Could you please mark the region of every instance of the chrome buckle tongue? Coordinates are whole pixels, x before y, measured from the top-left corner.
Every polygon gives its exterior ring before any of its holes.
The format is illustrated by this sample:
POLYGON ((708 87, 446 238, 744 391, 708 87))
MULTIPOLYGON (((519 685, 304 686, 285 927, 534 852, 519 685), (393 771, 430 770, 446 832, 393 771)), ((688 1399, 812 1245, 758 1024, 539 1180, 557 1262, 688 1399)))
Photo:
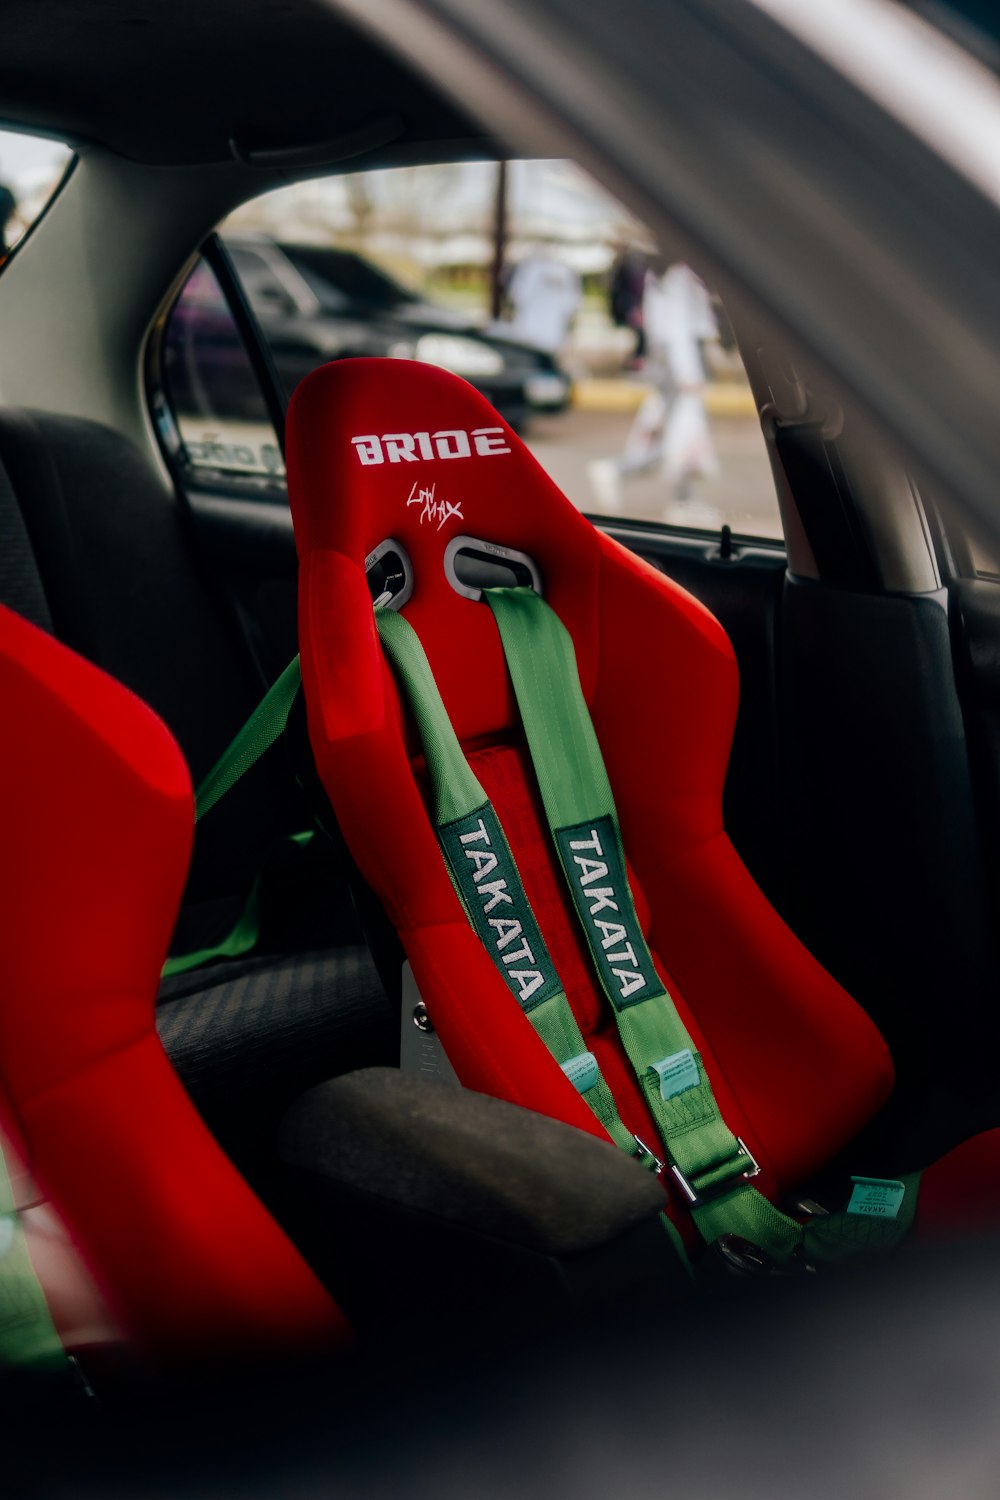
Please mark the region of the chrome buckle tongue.
POLYGON ((668 1164, 661 1160, 638 1136, 633 1133, 633 1137, 637 1149, 635 1154, 638 1159, 656 1175, 660 1176, 668 1170, 668 1164))

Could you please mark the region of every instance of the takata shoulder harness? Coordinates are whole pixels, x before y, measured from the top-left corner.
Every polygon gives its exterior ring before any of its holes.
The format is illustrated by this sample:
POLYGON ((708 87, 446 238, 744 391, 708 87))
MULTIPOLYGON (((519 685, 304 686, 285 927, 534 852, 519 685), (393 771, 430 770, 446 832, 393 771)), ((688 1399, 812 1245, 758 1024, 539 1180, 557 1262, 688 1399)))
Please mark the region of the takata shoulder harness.
MULTIPOLYGON (((661 1135, 666 1162, 624 1126, 594 1054, 587 1049, 530 906, 500 821, 464 756, 415 631, 398 612, 376 608, 379 637, 410 703, 428 766, 435 831, 451 877, 472 925, 534 1028, 616 1144, 674 1182, 707 1244, 730 1235, 759 1248, 777 1268, 830 1263, 864 1252, 886 1251, 901 1240, 914 1220, 919 1172, 894 1181, 856 1178, 848 1209, 801 1222, 779 1211, 753 1185, 759 1168, 744 1143, 730 1131, 722 1117, 701 1057, 656 970, 636 915, 614 799, 580 683, 572 640, 556 614, 530 587, 484 589, 483 594, 497 623, 550 833, 601 988, 612 1010, 620 1038, 661 1135)), ((680 1236, 664 1218, 680 1254, 680 1236)))

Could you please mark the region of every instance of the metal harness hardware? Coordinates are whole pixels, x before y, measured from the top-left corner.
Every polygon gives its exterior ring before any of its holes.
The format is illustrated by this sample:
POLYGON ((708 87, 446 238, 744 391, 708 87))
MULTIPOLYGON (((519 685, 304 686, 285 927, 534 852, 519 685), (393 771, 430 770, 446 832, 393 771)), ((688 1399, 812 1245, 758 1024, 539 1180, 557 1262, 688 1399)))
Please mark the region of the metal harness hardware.
MULTIPOLYGON (((738 1150, 731 1159, 737 1161, 746 1160, 747 1166, 727 1177, 702 1188, 696 1187, 677 1164, 671 1164, 670 1171, 683 1193, 690 1207, 698 1208, 714 1201, 743 1183, 748 1182, 760 1174, 760 1166, 741 1138, 736 1136, 738 1150)), ((707 1173, 724 1164, 724 1160, 711 1164, 702 1170, 707 1173)))

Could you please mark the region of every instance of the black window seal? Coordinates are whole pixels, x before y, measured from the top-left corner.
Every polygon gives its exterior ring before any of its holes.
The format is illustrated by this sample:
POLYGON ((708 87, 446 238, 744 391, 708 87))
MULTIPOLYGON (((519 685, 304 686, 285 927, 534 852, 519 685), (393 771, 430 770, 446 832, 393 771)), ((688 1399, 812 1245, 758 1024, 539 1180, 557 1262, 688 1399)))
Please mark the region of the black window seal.
MULTIPOLYGON (((147 344, 144 374, 147 404, 157 438, 177 493, 186 507, 191 495, 201 494, 274 505, 287 505, 287 488, 282 475, 259 476, 212 469, 192 464, 188 459, 167 390, 163 369, 163 347, 166 328, 188 281, 186 276, 173 299, 157 318, 147 344)), ((218 233, 213 232, 199 245, 194 265, 199 257, 212 271, 236 327, 237 335, 250 363, 281 453, 284 459, 286 396, 265 338, 252 311, 230 257, 218 233)))
POLYGON ((276 369, 269 345, 254 314, 227 247, 218 233, 212 232, 202 244, 201 255, 212 270, 229 306, 259 386, 284 460, 285 454, 285 420, 288 398, 276 369))

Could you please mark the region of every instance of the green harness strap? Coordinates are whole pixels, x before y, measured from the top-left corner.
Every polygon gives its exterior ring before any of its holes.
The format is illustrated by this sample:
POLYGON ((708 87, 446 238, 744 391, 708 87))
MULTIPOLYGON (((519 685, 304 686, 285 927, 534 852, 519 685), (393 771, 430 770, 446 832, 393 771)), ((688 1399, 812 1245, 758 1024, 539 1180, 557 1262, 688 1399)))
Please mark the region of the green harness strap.
POLYGON ((290 712, 301 687, 300 657, 296 655, 272 685, 254 711, 198 787, 196 793, 196 821, 200 820, 262 756, 276 741, 286 728, 290 712))
MULTIPOLYGON (((297 654, 272 686, 195 791, 195 823, 199 822, 257 762, 285 731, 290 713, 301 687, 300 659, 297 654)), ((259 906, 261 877, 257 874, 242 912, 234 927, 217 943, 189 953, 168 958, 160 973, 165 978, 188 972, 219 958, 235 958, 252 951, 259 940, 259 906)), ((311 831, 293 836, 295 842, 302 844, 313 836, 311 831)))
MULTIPOLYGON (((376 607, 375 618, 381 643, 409 702, 423 748, 430 782, 434 827, 452 883, 473 927, 540 1039, 581 1094, 613 1142, 628 1155, 650 1159, 650 1154, 621 1121, 613 1096, 583 1038, 537 924, 499 819, 466 759, 442 701, 423 647, 411 625, 399 613, 376 607)), ((686 1250, 676 1227, 664 1213, 660 1219, 685 1269, 690 1271, 686 1250)))
POLYGON ((804 1254, 811 1260, 838 1260, 863 1248, 894 1244, 908 1229, 915 1208, 917 1175, 903 1181, 898 1202, 854 1208, 849 1213, 823 1216, 806 1227, 778 1210, 753 1186, 756 1164, 722 1118, 704 1064, 657 973, 639 924, 627 879, 623 847, 612 791, 580 684, 572 640, 556 614, 529 588, 484 590, 497 623, 549 826, 601 986, 610 1002, 625 1049, 662 1136, 673 1174, 688 1199, 696 1224, 706 1243, 733 1234, 763 1249, 778 1266, 804 1254))
POLYGON ((0 1367, 29 1367, 54 1371, 66 1369, 66 1356, 52 1320, 46 1299, 33 1267, 18 1212, 15 1207, 9 1177, 3 1155, 0 1149, 0 1367))
POLYGON ((567 1072, 615 1143, 634 1156, 637 1151, 636 1140, 619 1119, 613 1098, 580 1032, 526 896, 513 856, 494 810, 465 757, 441 699, 426 656, 414 629, 397 613, 377 607, 375 617, 380 640, 410 703, 425 756, 430 781, 435 829, 453 885, 472 925, 508 986, 550 1052, 567 1072))

